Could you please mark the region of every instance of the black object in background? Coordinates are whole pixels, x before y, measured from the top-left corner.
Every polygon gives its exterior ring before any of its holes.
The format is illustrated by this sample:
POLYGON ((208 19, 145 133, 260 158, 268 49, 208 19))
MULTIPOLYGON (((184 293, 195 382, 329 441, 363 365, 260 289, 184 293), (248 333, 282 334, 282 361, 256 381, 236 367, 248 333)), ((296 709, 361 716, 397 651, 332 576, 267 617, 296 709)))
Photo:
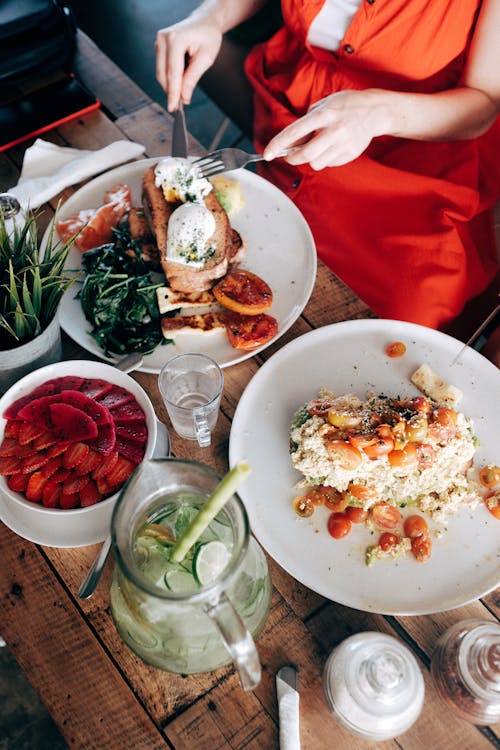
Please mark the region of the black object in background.
POLYGON ((73 76, 68 76, 31 93, 9 102, 0 106, 0 151, 3 151, 27 139, 38 135, 63 123, 97 109, 101 103, 73 76))

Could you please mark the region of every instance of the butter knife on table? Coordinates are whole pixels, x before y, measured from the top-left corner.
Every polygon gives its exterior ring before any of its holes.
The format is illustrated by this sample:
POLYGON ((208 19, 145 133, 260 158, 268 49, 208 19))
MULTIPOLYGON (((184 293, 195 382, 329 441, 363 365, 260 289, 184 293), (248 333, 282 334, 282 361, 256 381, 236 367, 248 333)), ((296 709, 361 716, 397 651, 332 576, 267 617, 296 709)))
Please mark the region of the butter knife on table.
POLYGON ((276 681, 279 721, 279 728, 280 750, 300 750, 299 704, 298 679, 298 673, 296 667, 288 665, 279 669, 276 675, 276 681))
POLYGON ((174 114, 174 118, 172 140, 172 148, 171 153, 172 157, 179 157, 186 158, 188 153, 188 138, 183 104, 180 100, 178 108, 174 114))

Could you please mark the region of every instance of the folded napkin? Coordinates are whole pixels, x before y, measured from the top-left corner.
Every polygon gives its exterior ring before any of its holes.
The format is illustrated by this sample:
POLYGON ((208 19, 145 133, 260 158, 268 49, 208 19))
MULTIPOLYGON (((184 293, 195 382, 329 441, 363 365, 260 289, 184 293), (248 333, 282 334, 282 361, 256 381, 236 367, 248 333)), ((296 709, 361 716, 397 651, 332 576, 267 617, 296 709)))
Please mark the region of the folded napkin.
POLYGON ((52 198, 67 187, 139 156, 146 150, 143 145, 124 140, 114 142, 105 147, 95 151, 85 150, 59 146, 38 138, 33 145, 26 150, 21 173, 18 185, 6 191, 18 199, 22 210, 35 209, 52 198))

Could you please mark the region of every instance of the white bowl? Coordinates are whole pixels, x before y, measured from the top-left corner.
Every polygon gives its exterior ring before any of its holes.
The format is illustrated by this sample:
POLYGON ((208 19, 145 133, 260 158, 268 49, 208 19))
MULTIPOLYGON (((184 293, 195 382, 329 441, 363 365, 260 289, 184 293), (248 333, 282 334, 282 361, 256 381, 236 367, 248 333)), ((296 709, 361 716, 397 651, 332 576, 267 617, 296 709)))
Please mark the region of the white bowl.
MULTIPOLYGON (((112 512, 119 492, 94 505, 84 508, 66 509, 48 508, 29 501, 9 488, 5 477, 0 476, 0 519, 12 530, 29 541, 52 547, 78 547, 93 544, 104 540, 109 531, 112 512)), ((101 378, 125 388, 133 394, 145 414, 148 431, 148 437, 145 448, 145 458, 151 458, 155 449, 157 437, 157 421, 151 401, 140 385, 128 375, 108 364, 84 360, 72 360, 49 365, 36 370, 22 378, 6 392, 0 400, 0 443, 3 439, 6 421, 2 416, 9 405, 49 379, 66 375, 82 375, 87 378, 101 378)))

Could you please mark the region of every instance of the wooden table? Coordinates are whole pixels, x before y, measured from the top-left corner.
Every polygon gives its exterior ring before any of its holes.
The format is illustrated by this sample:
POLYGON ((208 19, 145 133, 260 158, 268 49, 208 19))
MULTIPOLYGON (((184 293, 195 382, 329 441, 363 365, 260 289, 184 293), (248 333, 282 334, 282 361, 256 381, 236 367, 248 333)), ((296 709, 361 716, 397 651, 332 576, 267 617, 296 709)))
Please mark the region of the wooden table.
MULTIPOLYGON (((303 750, 368 748, 374 744, 348 734, 330 716, 322 692, 321 671, 329 651, 348 635, 367 629, 393 634, 412 648, 424 672, 426 692, 424 711, 411 729, 396 740, 377 743, 377 748, 447 750, 452 748, 483 749, 500 746, 500 726, 479 729, 461 720, 440 704, 429 675, 429 658, 437 638, 450 624, 472 617, 497 620, 500 613, 500 590, 468 606, 430 616, 400 617, 373 615, 341 606, 306 589, 269 558, 274 589, 270 614, 257 642, 263 667, 263 680, 254 693, 244 693, 231 665, 209 674, 188 677, 166 673, 143 664, 120 640, 111 620, 108 594, 111 564, 93 598, 81 602, 75 594, 98 550, 98 545, 76 549, 45 548, 26 541, 0 523, 0 632, 61 730, 69 746, 82 750, 141 750, 215 748, 270 750, 278 746, 275 674, 280 665, 293 661, 300 668, 301 732, 303 750)), ((80 35, 76 73, 102 101, 102 110, 43 136, 60 144, 93 149, 124 137, 145 144, 147 157, 170 154, 171 117, 140 90, 84 36, 80 35)), ((222 409, 211 448, 202 450, 171 432, 173 455, 202 460, 222 473, 227 469, 228 438, 235 407, 244 389, 261 364, 286 342, 316 327, 338 321, 371 316, 370 310, 321 263, 313 294, 302 316, 277 344, 259 355, 226 369, 222 409)), ((4 190, 16 183, 24 149, 20 147, 0 156, 0 190, 4 190)), ((170 426, 153 375, 140 373, 133 375, 149 394, 160 419, 170 426)), ((66 338, 63 351, 66 358, 93 358, 66 338)), ((51 218, 56 199, 41 218, 41 232, 51 218)), ((192 151, 202 153, 201 146, 193 141, 192 151)), ((63 198, 70 196, 76 187, 64 192, 63 198)))

